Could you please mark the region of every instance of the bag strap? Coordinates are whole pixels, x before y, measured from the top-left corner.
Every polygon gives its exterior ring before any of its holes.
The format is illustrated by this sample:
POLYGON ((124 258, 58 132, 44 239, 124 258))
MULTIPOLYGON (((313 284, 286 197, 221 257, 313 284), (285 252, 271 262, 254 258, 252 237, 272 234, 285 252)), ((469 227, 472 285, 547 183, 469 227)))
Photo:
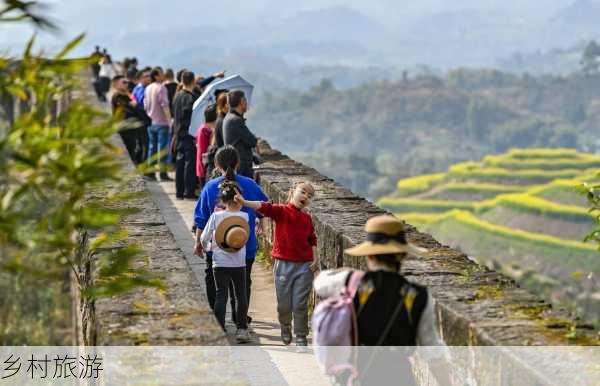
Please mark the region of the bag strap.
POLYGON ((364 272, 359 270, 354 270, 349 274, 350 276, 348 280, 348 282, 346 286, 346 290, 349 296, 353 298, 355 295, 358 289, 361 280, 364 275, 364 272))
MULTIPOLYGON (((369 359, 364 369, 364 374, 369 370, 371 366, 373 361, 377 355, 381 346, 389 334, 393 325, 397 318, 400 312, 405 306, 405 300, 408 295, 412 298, 411 303, 409 308, 412 308, 412 301, 414 300, 415 290, 406 283, 404 283, 400 290, 401 298, 381 335, 372 354, 369 359)), ((410 316, 410 310, 408 310, 409 314, 409 321, 412 325, 412 322, 410 316)))

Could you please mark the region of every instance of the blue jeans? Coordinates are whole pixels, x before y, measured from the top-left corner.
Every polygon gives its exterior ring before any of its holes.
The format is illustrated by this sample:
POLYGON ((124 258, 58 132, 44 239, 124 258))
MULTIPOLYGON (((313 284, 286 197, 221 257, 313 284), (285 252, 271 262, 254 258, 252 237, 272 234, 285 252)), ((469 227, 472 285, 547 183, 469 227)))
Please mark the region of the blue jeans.
POLYGON ((169 136, 169 125, 157 125, 153 124, 148 127, 148 161, 150 168, 157 163, 157 158, 158 156, 158 167, 161 172, 166 170, 165 165, 166 157, 168 152, 169 136), (159 156, 155 155, 160 152, 159 156))

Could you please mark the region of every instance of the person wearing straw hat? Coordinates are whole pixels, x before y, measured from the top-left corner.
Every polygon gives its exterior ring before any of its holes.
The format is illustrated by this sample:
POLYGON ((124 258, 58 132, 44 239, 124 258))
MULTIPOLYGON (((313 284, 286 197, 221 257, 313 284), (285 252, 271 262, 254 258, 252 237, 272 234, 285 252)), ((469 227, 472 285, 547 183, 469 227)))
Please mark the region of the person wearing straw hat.
POLYGON ((241 205, 234 200, 235 195, 242 193, 239 185, 234 181, 225 180, 219 186, 219 198, 226 209, 213 212, 210 217, 200 236, 201 247, 206 251, 212 251, 212 262, 216 292, 214 308, 215 315, 221 326, 225 331, 225 317, 230 283, 232 282, 237 305, 235 309, 236 313, 236 340, 240 343, 245 343, 250 341, 247 316, 248 302, 246 291, 246 245, 250 236, 249 218, 247 213, 241 211, 241 205))
MULTIPOLYGON (((435 313, 435 303, 425 287, 409 282, 400 272, 402 262, 409 256, 420 258, 426 254, 426 250, 408 242, 403 222, 391 215, 380 215, 370 219, 365 223, 366 241, 344 251, 348 255, 366 257, 367 271, 362 275, 353 300, 357 322, 358 342, 359 346, 445 346, 438 331, 435 313)), ((358 361, 359 376, 362 384, 398 384, 398 379, 390 375, 390 371, 412 374, 407 357, 399 358, 386 351, 374 357, 364 350, 359 352, 358 361)), ((346 287, 353 271, 347 269, 323 270, 315 280, 313 286, 318 297, 325 298, 342 293, 346 287)), ((420 358, 434 365, 432 369, 440 385, 451 384, 445 366, 445 349, 420 352, 420 358)), ((412 380, 402 378, 402 385, 410 385, 412 380)))

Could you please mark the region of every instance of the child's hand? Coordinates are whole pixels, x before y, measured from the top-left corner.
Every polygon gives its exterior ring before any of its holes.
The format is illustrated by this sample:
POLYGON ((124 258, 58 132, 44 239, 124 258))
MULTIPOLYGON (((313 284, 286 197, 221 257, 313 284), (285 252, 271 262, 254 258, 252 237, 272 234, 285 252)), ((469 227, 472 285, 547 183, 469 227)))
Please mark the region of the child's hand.
POLYGON ((242 195, 238 194, 236 194, 234 198, 234 201, 239 204, 243 206, 244 206, 245 202, 245 201, 242 195))
POLYGON ((310 265, 309 268, 313 273, 319 270, 319 267, 318 260, 315 259, 310 265))
POLYGON ((202 244, 200 241, 196 241, 196 243, 194 251, 195 254, 200 257, 203 257, 203 249, 202 244))

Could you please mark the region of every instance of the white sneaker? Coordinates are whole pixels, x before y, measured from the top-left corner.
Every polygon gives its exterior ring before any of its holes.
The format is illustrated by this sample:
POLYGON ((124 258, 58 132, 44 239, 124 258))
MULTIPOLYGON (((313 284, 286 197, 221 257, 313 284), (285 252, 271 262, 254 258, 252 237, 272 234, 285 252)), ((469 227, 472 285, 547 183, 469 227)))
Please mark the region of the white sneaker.
POLYGON ((236 333, 236 341, 239 343, 246 343, 250 342, 250 335, 247 329, 238 329, 236 333))

